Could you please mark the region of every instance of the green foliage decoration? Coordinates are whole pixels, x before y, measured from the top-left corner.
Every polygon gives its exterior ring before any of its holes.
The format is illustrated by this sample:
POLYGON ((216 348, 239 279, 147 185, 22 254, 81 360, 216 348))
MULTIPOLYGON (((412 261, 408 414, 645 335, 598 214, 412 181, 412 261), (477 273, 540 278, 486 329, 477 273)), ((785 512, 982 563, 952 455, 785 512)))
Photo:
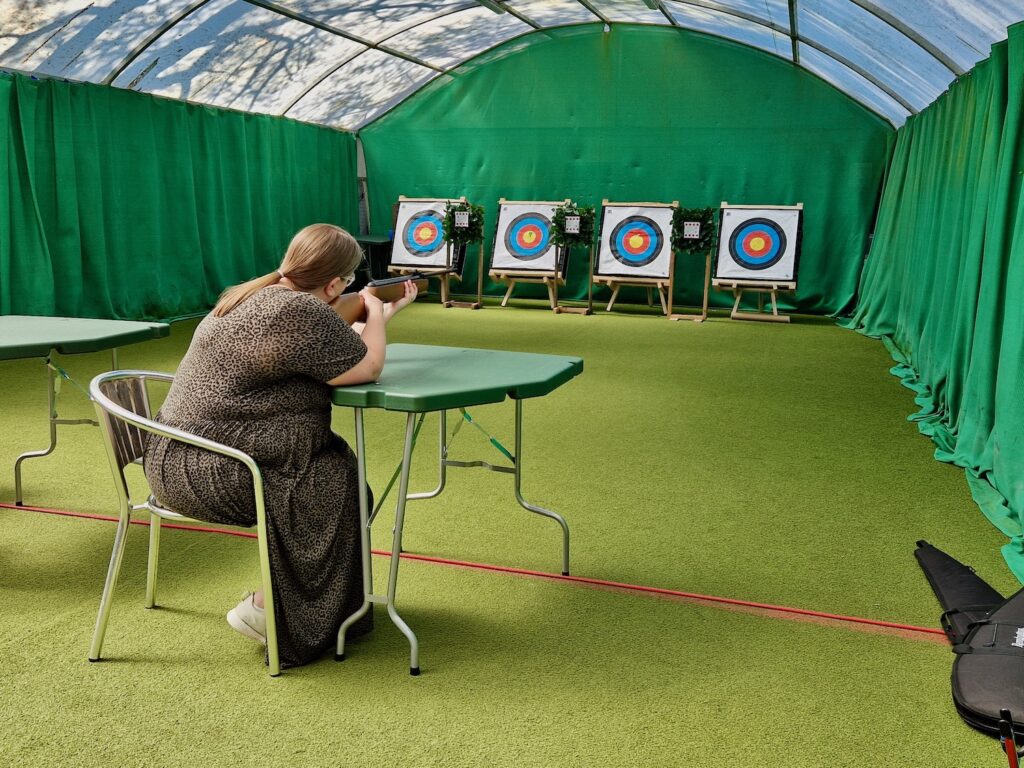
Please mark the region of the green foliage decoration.
POLYGON ((555 208, 552 217, 551 238, 553 243, 560 248, 570 248, 578 244, 592 245, 594 235, 595 213, 595 206, 578 206, 571 201, 555 208), (580 216, 580 233, 566 233, 565 228, 566 216, 576 215, 580 216))
POLYGON ((458 246, 482 241, 484 236, 484 210, 482 206, 462 201, 449 201, 444 212, 443 225, 443 237, 446 242, 458 246), (455 228, 455 215, 456 211, 469 211, 469 226, 465 228, 455 228))
POLYGON ((673 212, 672 245, 676 252, 686 254, 706 253, 712 249, 717 231, 714 208, 678 208, 673 212), (696 239, 683 239, 684 227, 685 222, 698 222, 700 226, 700 237, 696 239))

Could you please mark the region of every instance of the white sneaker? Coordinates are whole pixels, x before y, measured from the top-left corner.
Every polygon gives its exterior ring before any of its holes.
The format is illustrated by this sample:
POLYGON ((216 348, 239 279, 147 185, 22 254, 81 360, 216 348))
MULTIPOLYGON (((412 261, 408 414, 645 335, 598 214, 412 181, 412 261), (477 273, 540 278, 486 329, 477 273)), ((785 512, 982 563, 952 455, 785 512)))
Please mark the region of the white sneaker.
POLYGON ((254 605, 254 593, 249 592, 245 594, 241 602, 227 613, 226 617, 230 626, 241 634, 262 644, 266 645, 266 619, 264 609, 254 605))

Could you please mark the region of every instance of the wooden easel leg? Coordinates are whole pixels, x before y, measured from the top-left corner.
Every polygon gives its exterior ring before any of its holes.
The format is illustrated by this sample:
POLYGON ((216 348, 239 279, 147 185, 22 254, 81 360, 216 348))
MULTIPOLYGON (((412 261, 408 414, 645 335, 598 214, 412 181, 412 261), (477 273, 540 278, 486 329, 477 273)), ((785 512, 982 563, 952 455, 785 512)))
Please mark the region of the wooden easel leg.
POLYGON ((647 287, 646 291, 647 297, 647 306, 651 307, 653 304, 652 289, 647 287))
POLYGON ((743 292, 743 288, 734 288, 733 290, 735 299, 731 313, 731 318, 736 318, 738 312, 741 299, 743 292))
POLYGON ((666 299, 665 289, 664 286, 659 285, 657 290, 663 313, 667 316, 669 315, 669 311, 666 299))
POLYGON ((551 309, 557 311, 557 298, 555 285, 553 280, 546 278, 545 283, 547 287, 551 309))
POLYGON ((772 314, 777 317, 779 316, 778 308, 777 303, 777 292, 774 290, 772 290, 770 295, 772 308, 772 314))
POLYGON ((500 304, 501 307, 506 307, 509 299, 513 291, 515 284, 515 280, 508 279, 508 287, 506 292, 500 304))
POLYGON ((711 255, 709 251, 706 258, 706 262, 703 289, 702 315, 702 319, 706 319, 708 315, 709 290, 711 267, 711 255))
POLYGON ((606 311, 611 312, 617 298, 617 295, 620 289, 620 285, 615 285, 609 302, 606 308, 606 311))
POLYGON ((442 305, 446 308, 450 306, 449 295, 449 274, 445 274, 441 276, 440 285, 441 299, 442 305))

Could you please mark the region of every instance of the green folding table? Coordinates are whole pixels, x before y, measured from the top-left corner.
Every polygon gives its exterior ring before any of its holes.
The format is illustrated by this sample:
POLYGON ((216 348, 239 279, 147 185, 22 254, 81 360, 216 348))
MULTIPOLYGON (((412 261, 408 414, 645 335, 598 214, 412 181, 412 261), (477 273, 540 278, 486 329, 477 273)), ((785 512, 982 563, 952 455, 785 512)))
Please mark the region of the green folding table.
POLYGON ((418 639, 394 607, 406 501, 437 497, 445 487, 447 467, 479 467, 514 475, 514 497, 523 508, 556 521, 562 529, 562 574, 569 574, 569 529, 564 519, 555 512, 529 503, 522 497, 522 404, 525 399, 545 396, 583 371, 582 358, 490 350, 402 344, 389 344, 383 373, 378 383, 333 389, 333 404, 354 409, 360 497, 361 542, 363 555, 364 602, 358 611, 344 621, 339 630, 336 659, 344 659, 345 631, 375 603, 386 604, 389 616, 410 642, 410 673, 419 674, 418 639), (366 456, 364 430, 364 409, 374 408, 407 413, 404 447, 400 469, 387 594, 377 594, 373 591, 370 535, 372 523, 380 507, 370 513, 366 489, 366 456), (507 396, 515 401, 515 432, 513 453, 492 438, 491 442, 509 459, 511 465, 496 465, 483 461, 454 461, 447 458, 446 430, 447 410, 460 409, 463 420, 472 421, 465 408, 504 401, 507 396), (432 491, 410 494, 408 489, 413 447, 425 413, 439 412, 439 482, 432 491))
POLYGON ((55 449, 57 441, 57 425, 88 424, 97 425, 92 419, 59 419, 56 410, 56 383, 57 369, 51 362, 52 350, 64 354, 88 353, 111 350, 113 370, 117 368, 117 348, 123 345, 168 336, 169 326, 163 323, 139 322, 76 318, 8 315, 0 317, 0 360, 31 358, 43 358, 47 366, 50 438, 50 444, 47 449, 20 454, 15 463, 15 485, 16 505, 22 505, 21 463, 27 459, 49 455, 55 449))

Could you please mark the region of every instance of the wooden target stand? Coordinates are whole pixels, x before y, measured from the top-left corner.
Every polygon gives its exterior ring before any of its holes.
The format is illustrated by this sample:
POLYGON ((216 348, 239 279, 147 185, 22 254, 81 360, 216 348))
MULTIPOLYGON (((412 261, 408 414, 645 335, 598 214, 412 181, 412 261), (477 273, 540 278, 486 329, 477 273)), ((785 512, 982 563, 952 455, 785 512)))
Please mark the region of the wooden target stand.
MULTIPOLYGON (((674 273, 674 257, 669 260, 669 274, 667 278, 626 277, 594 275, 591 267, 591 284, 607 286, 613 291, 605 311, 611 312, 617 299, 619 291, 623 286, 629 286, 642 287, 648 289, 648 306, 653 305, 651 298, 651 291, 656 289, 663 312, 667 316, 671 316, 671 289, 674 273)), ((645 202, 629 203, 616 203, 620 205, 641 206, 667 208, 678 208, 678 201, 674 201, 670 204, 645 202)), ((602 199, 602 209, 608 206, 611 201, 607 199, 602 199)))
MULTIPOLYGON (((504 308, 511 297, 516 285, 520 283, 544 285, 547 289, 551 309, 557 314, 559 310, 558 299, 558 286, 566 284, 565 276, 557 270, 521 270, 492 267, 488 274, 491 279, 505 284, 507 289, 499 305, 504 308)), ((556 247, 556 268, 562 254, 556 247)), ((508 202, 503 196, 499 201, 499 207, 508 202)), ((495 236, 495 251, 497 246, 498 232, 496 223, 495 236)), ((571 201, 567 199, 563 202, 567 204, 571 201)))
MULTIPOLYGON (((482 308, 484 265, 482 243, 477 243, 478 263, 477 295, 475 301, 455 301, 450 298, 450 291, 448 283, 451 273, 447 272, 441 278, 442 294, 441 301, 444 308, 464 308, 476 310, 482 308)), ((449 243, 447 259, 451 262, 451 245, 449 243)), ((462 276, 461 271, 457 276, 461 284, 462 276)), ((463 269, 466 264, 463 256, 463 269)))
POLYGON ((796 290, 796 282, 764 282, 720 279, 713 281, 713 287, 719 290, 732 290, 734 301, 730 315, 731 319, 786 323, 790 322, 790 316, 779 314, 777 298, 779 292, 791 292, 796 290), (743 294, 748 291, 758 293, 758 308, 756 312, 740 311, 739 307, 743 294), (770 295, 771 309, 770 313, 764 311, 764 294, 770 295))
MULTIPOLYGON (((593 314, 593 297, 595 246, 591 244, 588 250, 588 261, 589 267, 588 280, 587 303, 586 307, 566 306, 558 304, 557 299, 557 287, 555 293, 555 306, 553 307, 555 314, 570 314, 589 315, 593 314)), ((571 247, 570 253, 566 254, 566 272, 568 267, 568 260, 571 256, 571 247)))
POLYGON ((704 322, 708 318, 709 291, 712 255, 710 251, 706 254, 705 267, 703 281, 703 295, 700 313, 675 313, 673 303, 675 276, 675 269, 673 268, 671 272, 671 279, 668 291, 669 301, 669 307, 668 318, 673 321, 688 320, 700 323, 704 322))

